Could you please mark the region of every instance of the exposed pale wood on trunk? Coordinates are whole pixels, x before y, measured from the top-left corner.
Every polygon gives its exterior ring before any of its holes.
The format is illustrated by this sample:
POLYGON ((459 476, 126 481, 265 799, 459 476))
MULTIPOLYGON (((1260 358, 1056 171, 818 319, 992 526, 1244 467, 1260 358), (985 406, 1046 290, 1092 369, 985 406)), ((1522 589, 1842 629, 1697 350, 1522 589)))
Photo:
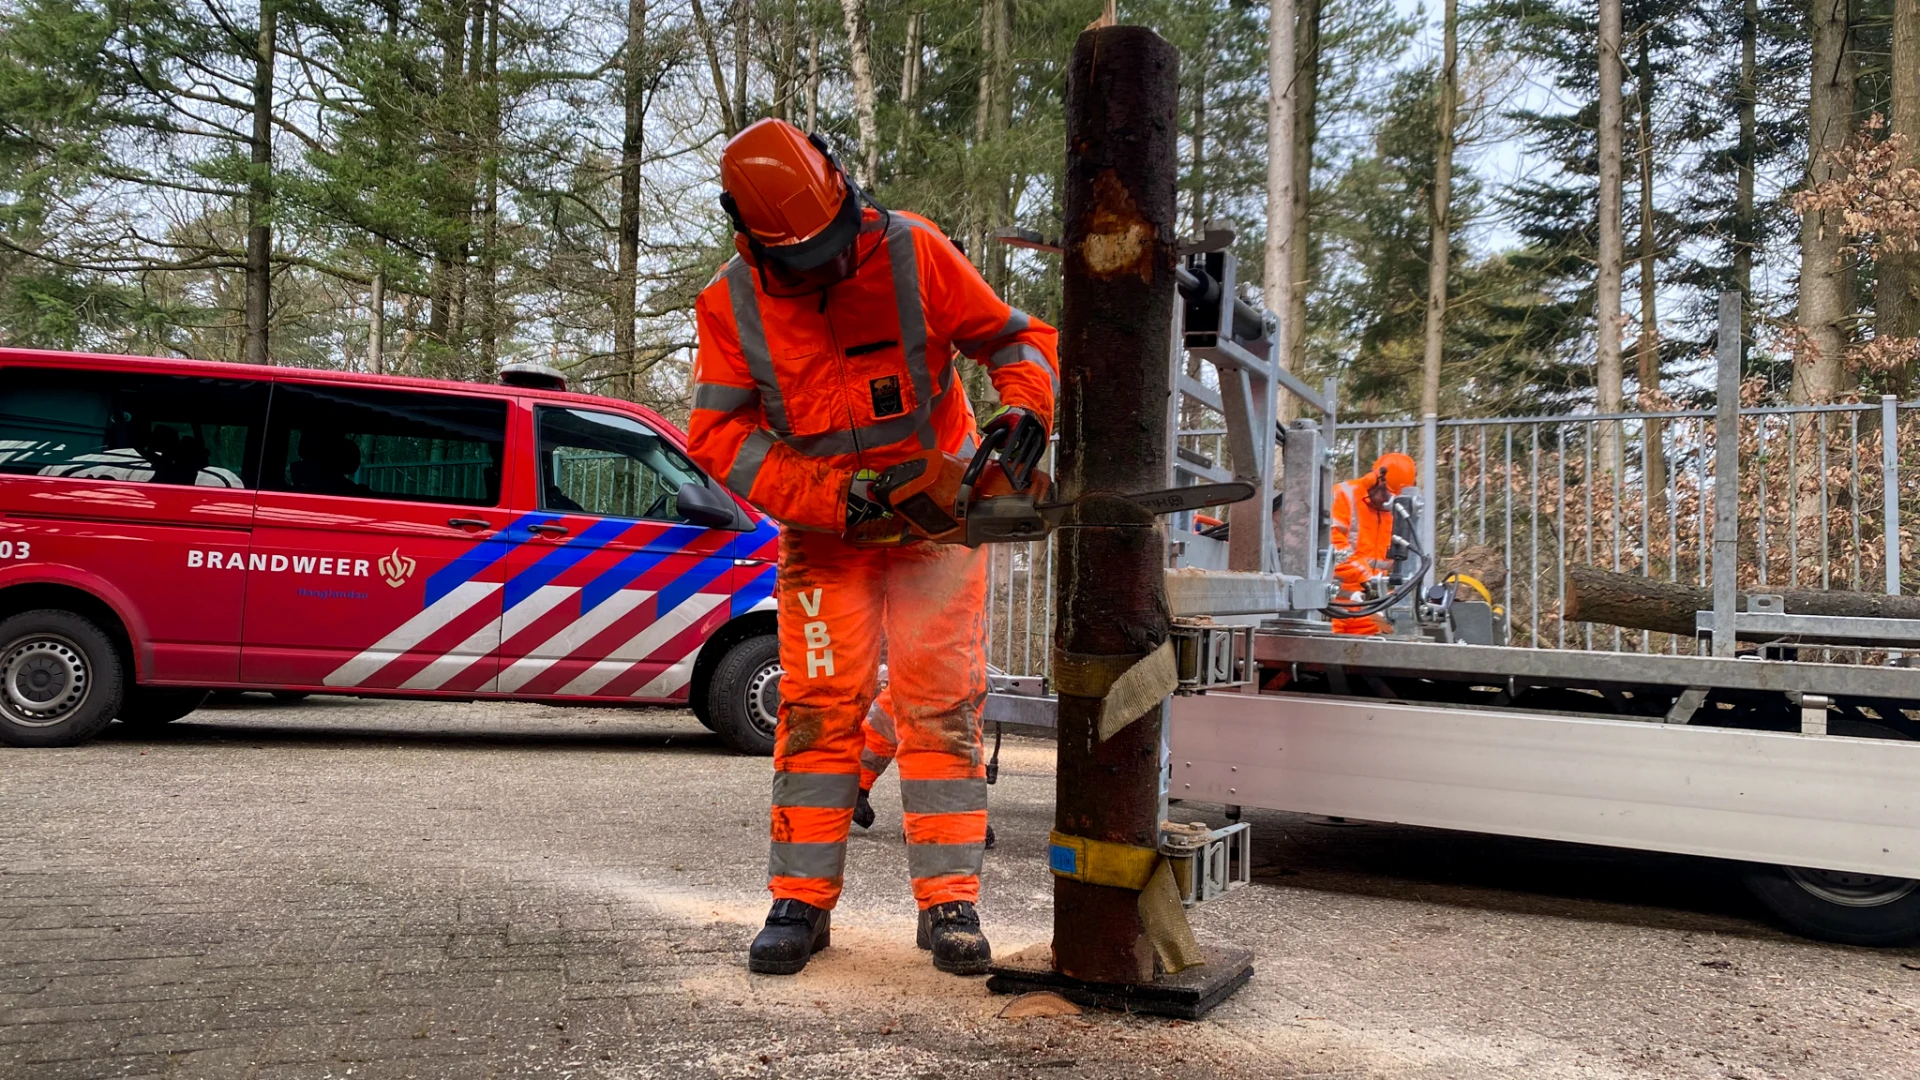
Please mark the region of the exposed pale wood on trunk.
MULTIPOLYGON (((1615 572, 1583 564, 1567 566, 1565 618, 1568 622, 1590 622, 1681 635, 1694 634, 1696 612, 1713 610, 1712 588, 1675 583, 1615 572)), ((1762 588, 1739 593, 1738 610, 1747 610, 1750 594, 1760 592, 1783 595, 1787 613, 1835 616, 1920 619, 1920 598, 1861 592, 1762 588)))

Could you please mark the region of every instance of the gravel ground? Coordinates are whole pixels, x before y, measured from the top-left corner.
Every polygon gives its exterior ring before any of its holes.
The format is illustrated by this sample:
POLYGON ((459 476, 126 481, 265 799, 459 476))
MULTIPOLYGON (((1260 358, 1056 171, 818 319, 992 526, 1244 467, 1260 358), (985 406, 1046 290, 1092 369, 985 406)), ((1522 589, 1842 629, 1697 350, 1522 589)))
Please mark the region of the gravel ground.
MULTIPOLYGON (((80 749, 0 752, 0 1076, 25 1080, 152 1075, 210 1080, 297 1077, 947 1077, 1622 1078, 1920 1078, 1920 950, 1864 951, 1796 940, 1762 921, 1729 868, 1709 861, 1254 812, 1256 884, 1194 913, 1201 938, 1253 947, 1254 982, 1198 1024, 1098 1014, 1008 1020, 981 981, 938 975, 914 947, 896 788, 885 779, 875 799, 881 822, 852 841, 848 889, 829 948, 798 978, 749 976, 743 950, 763 915, 767 760, 729 756, 688 714, 318 699, 287 706, 252 697, 208 708, 156 735, 118 729, 80 749)), ((991 808, 1001 846, 988 856, 982 918, 1001 953, 1048 939, 1050 886, 1043 851, 1051 816, 1052 746, 1009 738, 991 808)))

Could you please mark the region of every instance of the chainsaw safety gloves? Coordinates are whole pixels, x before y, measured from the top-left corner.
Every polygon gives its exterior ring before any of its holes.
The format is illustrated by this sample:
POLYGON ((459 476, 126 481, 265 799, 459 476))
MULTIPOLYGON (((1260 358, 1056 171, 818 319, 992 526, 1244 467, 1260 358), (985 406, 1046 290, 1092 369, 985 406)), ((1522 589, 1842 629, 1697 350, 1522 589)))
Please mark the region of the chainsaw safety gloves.
POLYGON ((1006 404, 996 410, 982 426, 982 453, 998 444, 1002 466, 1015 489, 1025 489, 1032 470, 1045 455, 1050 435, 1046 421, 1026 408, 1006 404))

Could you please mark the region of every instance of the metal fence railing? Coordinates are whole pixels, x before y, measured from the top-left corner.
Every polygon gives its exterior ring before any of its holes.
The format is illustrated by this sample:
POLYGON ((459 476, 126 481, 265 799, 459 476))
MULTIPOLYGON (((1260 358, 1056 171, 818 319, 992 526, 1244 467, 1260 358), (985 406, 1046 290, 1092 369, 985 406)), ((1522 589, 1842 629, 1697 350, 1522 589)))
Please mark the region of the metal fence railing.
MULTIPOLYGON (((1711 582, 1715 429, 1712 409, 1653 412, 1449 419, 1434 421, 1432 506, 1437 571, 1468 573, 1485 582, 1511 619, 1511 644, 1525 647, 1614 651, 1694 652, 1692 637, 1567 620, 1567 569, 1576 564, 1705 588, 1711 582)), ((1899 524, 1920 496, 1920 403, 1885 400, 1815 406, 1741 408, 1739 423, 1739 588, 1836 589, 1906 593, 1920 588, 1920 566, 1903 567, 1899 552, 1913 538, 1899 524)), ((1012 674, 1045 674, 1052 631, 1053 556, 1047 543, 992 548, 991 661, 1012 674)), ((1380 452, 1399 449, 1420 461, 1426 434, 1419 420, 1342 422, 1332 444, 1338 480, 1362 474, 1380 452)), ((1204 432, 1189 432, 1190 452, 1214 452, 1204 432)))

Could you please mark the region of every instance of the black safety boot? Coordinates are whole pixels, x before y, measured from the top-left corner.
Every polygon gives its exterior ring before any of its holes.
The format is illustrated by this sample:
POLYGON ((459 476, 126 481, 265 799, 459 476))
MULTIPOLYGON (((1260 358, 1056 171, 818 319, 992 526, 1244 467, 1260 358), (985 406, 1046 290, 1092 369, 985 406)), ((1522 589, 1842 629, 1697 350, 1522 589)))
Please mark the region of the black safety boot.
POLYGON ((830 911, 793 899, 778 899, 773 904, 763 929, 752 942, 749 952, 749 970, 756 973, 779 974, 795 974, 804 969, 812 954, 830 946, 830 911))
POLYGON ((864 829, 870 828, 876 820, 876 815, 870 803, 869 791, 865 789, 860 789, 853 815, 853 823, 864 829))
POLYGON ((995 848, 996 842, 995 834, 991 825, 986 828, 984 843, 984 850, 991 850, 995 848))
POLYGON ((955 901, 923 909, 920 913, 916 943, 919 948, 931 950, 936 970, 959 975, 986 974, 991 962, 990 944, 982 931, 974 903, 955 901))

